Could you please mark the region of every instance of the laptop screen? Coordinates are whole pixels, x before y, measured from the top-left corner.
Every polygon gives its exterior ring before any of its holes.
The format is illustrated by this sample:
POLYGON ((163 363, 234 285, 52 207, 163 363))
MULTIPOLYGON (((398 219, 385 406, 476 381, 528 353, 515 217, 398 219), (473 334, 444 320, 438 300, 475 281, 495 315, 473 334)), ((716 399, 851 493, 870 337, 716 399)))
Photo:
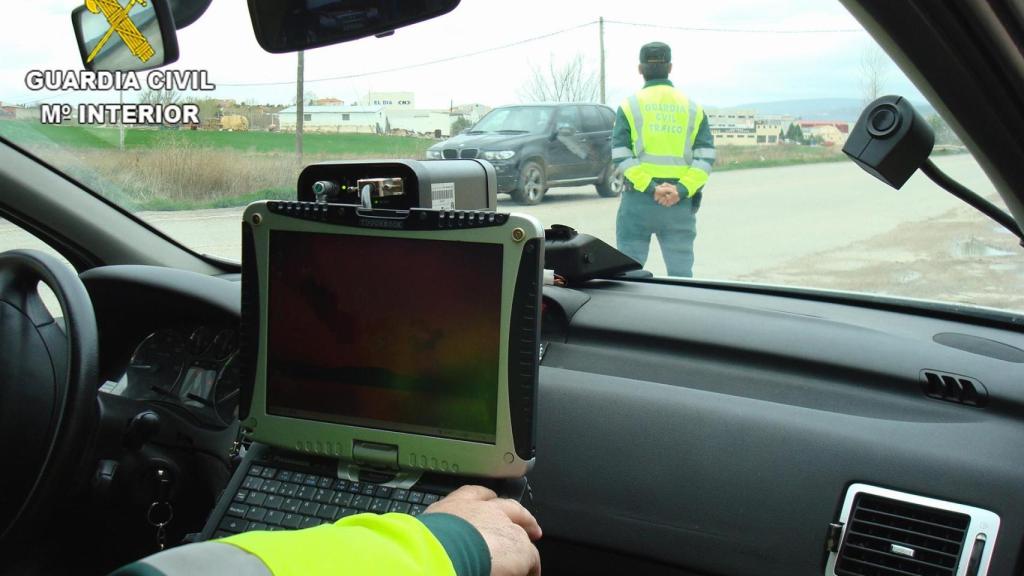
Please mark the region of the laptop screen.
POLYGON ((496 438, 501 314, 502 245, 496 244, 313 233, 273 230, 270 235, 267 352, 267 414, 493 444, 496 438))

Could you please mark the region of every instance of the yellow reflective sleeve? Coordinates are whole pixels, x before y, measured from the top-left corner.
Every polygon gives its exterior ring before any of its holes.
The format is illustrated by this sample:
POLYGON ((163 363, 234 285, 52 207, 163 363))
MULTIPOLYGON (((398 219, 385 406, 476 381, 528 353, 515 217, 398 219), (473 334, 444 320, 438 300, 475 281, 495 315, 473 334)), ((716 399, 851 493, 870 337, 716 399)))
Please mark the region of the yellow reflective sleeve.
POLYGON ((258 531, 239 534, 218 541, 236 546, 258 557, 275 576, 300 576, 343 575, 364 576, 389 575, 455 576, 455 570, 442 545, 422 522, 409 515, 392 513, 383 515, 363 514, 343 518, 336 523, 303 530, 272 532, 258 531))

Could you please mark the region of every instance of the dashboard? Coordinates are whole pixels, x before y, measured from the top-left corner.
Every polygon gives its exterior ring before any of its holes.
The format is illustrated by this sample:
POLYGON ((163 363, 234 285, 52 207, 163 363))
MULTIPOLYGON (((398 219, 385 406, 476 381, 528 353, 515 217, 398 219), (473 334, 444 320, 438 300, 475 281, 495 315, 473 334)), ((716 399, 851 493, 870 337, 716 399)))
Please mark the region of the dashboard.
POLYGON ((240 393, 240 378, 237 328, 232 326, 203 324, 198 326, 179 328, 163 328, 149 333, 135 346, 120 377, 106 382, 100 388, 101 392, 159 405, 185 413, 202 425, 210 427, 226 427, 237 419, 240 393))
POLYGON ((152 406, 178 418, 181 434, 191 437, 203 430, 213 432, 231 427, 237 420, 240 397, 239 319, 240 315, 240 286, 238 282, 173 269, 138 266, 111 266, 84 272, 82 278, 92 299, 100 335, 100 392, 142 410, 152 406))
MULTIPOLYGON (((1024 532, 1021 474, 1024 391, 1019 384, 1019 362, 943 344, 934 335, 956 333, 1024 349, 1020 330, 990 327, 892 310, 681 284, 601 281, 583 291, 546 286, 543 308, 545 352, 540 372, 538 463, 530 475, 531 509, 546 530, 541 549, 550 572, 605 573, 616 562, 632 574, 638 556, 650 561, 651 573, 669 573, 665 566, 685 566, 694 573, 786 575, 823 573, 827 527, 838 519, 851 484, 866 484, 993 511, 1002 519, 990 574, 1020 574, 1018 546, 1024 532), (984 381, 990 399, 984 408, 929 397, 920 380, 922 369, 951 371, 984 381), (597 467, 592 464, 610 452, 619 455, 597 467)), ((237 333, 240 317, 240 282, 163 268, 115 265, 82 273, 100 328, 101 373, 119 402, 101 403, 109 412, 111 453, 121 448, 130 417, 153 406, 163 426, 144 449, 182 470, 175 477, 206 483, 201 496, 178 500, 195 503, 193 526, 201 523, 230 473, 228 467, 200 466, 202 455, 226 455, 238 429, 219 425, 237 407, 237 333)))

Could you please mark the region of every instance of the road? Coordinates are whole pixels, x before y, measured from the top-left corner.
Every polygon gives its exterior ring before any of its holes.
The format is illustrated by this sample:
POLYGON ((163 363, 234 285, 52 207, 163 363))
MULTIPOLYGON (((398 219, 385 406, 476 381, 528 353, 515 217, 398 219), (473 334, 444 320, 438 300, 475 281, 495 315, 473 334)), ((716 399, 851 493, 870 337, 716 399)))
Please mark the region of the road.
MULTIPOLYGON (((772 268, 792 260, 881 235, 904 223, 932 219, 959 205, 959 201, 937 188, 921 175, 913 177, 901 191, 892 190, 852 164, 843 162, 733 171, 713 175, 699 214, 695 274, 699 278, 734 279, 760 269, 772 268)), ((541 205, 526 208, 501 197, 498 209, 533 214, 546 226, 563 223, 615 245, 615 217, 619 199, 598 197, 592 186, 552 189, 541 205)), ((139 213, 145 219, 174 238, 179 238, 198 251, 235 260, 240 259, 239 223, 241 208, 193 211, 139 213)), ((985 176, 968 155, 939 158, 938 164, 951 175, 977 191, 989 194, 993 191, 985 176)), ((656 274, 664 274, 665 268, 655 241, 647 268, 656 274)))
MULTIPOLYGON (((883 293, 1024 310, 1024 256, 1011 236, 919 174, 898 191, 886 186, 848 162, 786 167, 732 171, 712 175, 698 218, 695 275, 700 278, 749 281, 883 293)), ((499 202, 500 210, 525 212, 536 216, 544 225, 565 224, 615 245, 615 217, 619 200, 600 198, 591 186, 552 190, 541 206, 521 207, 503 197, 499 202)), ((174 212, 143 212, 139 216, 200 252, 239 261, 241 208, 174 212)), ((937 164, 960 182, 998 202, 991 184, 969 155, 938 157, 937 164)), ((21 231, 0 220, 0 249, 40 245, 21 231)), ((666 273, 657 242, 653 242, 647 269, 659 275, 666 273)))

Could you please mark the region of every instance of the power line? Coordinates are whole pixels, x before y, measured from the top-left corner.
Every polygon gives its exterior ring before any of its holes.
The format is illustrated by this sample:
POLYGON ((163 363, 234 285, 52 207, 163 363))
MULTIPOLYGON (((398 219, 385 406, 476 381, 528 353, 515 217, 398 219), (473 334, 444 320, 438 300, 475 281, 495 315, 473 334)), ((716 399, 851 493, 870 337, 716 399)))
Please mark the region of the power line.
MULTIPOLYGON (((312 83, 356 79, 370 76, 409 70, 458 60, 502 50, 549 38, 598 24, 599 20, 593 20, 570 27, 508 43, 479 50, 427 61, 373 71, 305 80, 306 83, 312 83)), ((864 32, 863 30, 853 29, 757 29, 714 27, 675 26, 604 19, 604 23, 625 26, 693 32, 749 34, 778 34, 783 35, 806 34, 854 33, 864 32)), ((291 85, 293 81, 273 81, 269 82, 216 82, 217 86, 233 87, 256 86, 270 86, 291 85)))
MULTIPOLYGON (((355 79, 377 75, 403 71, 449 62, 507 49, 560 35, 599 24, 599 20, 592 20, 577 25, 492 47, 417 63, 365 72, 311 79, 306 79, 305 83, 313 83, 355 79)), ((603 23, 624 26, 691 32, 746 34, 768 34, 791 35, 842 33, 858 33, 864 30, 856 29, 756 29, 717 27, 676 26, 605 19, 603 23)), ((283 86, 295 84, 293 79, 284 81, 216 82, 216 86, 235 87, 283 86)), ((24 103, 28 105, 70 96, 75 93, 59 94, 24 103)))
MULTIPOLYGON (((353 79, 382 74, 402 71, 449 62, 475 56, 510 48, 559 35, 597 24, 597 19, 574 26, 497 46, 423 62, 367 72, 305 80, 305 84, 311 83, 353 79)), ((280 81, 278 82, 238 82, 234 83, 216 82, 216 86, 227 86, 231 87, 246 86, 263 86, 292 85, 294 81, 280 81)))
POLYGON ((672 26, 668 25, 630 22, 604 19, 605 24, 614 24, 626 26, 694 32, 753 34, 820 34, 843 33, 858 33, 864 31, 859 29, 754 29, 738 28, 704 27, 672 26))

